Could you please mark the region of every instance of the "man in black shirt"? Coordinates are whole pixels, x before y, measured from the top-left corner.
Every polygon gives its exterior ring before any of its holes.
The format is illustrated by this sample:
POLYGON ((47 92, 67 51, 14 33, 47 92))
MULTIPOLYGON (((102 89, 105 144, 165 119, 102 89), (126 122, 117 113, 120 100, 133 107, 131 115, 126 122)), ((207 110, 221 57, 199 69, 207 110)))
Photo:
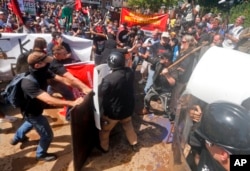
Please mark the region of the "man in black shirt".
MULTIPOLYGON (((158 97, 162 94, 167 92, 171 93, 172 89, 176 83, 177 75, 176 71, 171 73, 168 71, 167 67, 171 64, 172 58, 172 54, 169 50, 165 52, 158 55, 160 56, 151 58, 146 58, 147 61, 152 64, 151 68, 154 69, 153 82, 153 84, 149 90, 144 98, 144 108, 141 114, 149 114, 150 102, 151 98, 154 96, 158 96, 158 97)), ((164 106, 164 109, 166 109, 166 106, 164 106)))
POLYGON ((125 59, 122 53, 115 51, 110 54, 108 61, 108 66, 112 69, 112 73, 108 74, 103 80, 99 87, 99 95, 103 98, 102 103, 103 111, 103 115, 101 118, 101 123, 102 129, 99 134, 100 140, 100 147, 103 152, 108 152, 109 148, 109 137, 111 130, 118 124, 116 123, 121 123, 125 132, 127 138, 132 148, 132 150, 137 151, 137 136, 134 129, 132 122, 132 116, 134 109, 135 105, 134 92, 134 75, 133 71, 129 68, 125 66, 125 59))
POLYGON ((26 141, 29 139, 24 135, 27 133, 34 127, 40 136, 40 138, 36 153, 37 160, 51 161, 57 158, 55 154, 47 153, 48 148, 53 138, 53 133, 48 121, 42 114, 45 106, 45 103, 50 105, 57 106, 70 106, 72 107, 79 104, 83 101, 83 98, 79 98, 73 101, 65 100, 58 99, 51 96, 46 92, 47 88, 47 79, 54 79, 63 83, 67 83, 66 79, 49 71, 48 70, 49 63, 53 59, 42 52, 32 52, 28 57, 27 61, 30 66, 30 75, 23 79, 21 85, 24 95, 25 99, 21 105, 20 109, 24 117, 24 121, 17 131, 10 143, 15 146, 17 143, 26 141))
MULTIPOLYGON (((90 88, 77 78, 73 76, 70 72, 67 71, 64 65, 65 64, 75 63, 75 60, 67 56, 67 52, 63 45, 56 45, 53 49, 54 58, 50 64, 49 69, 50 71, 67 79, 71 86, 78 88, 79 90, 85 94, 88 94, 91 90, 90 88)), ((69 86, 55 80, 51 80, 49 81, 48 92, 51 94, 55 93, 59 93, 67 100, 74 100, 75 98, 73 93, 69 86)), ((70 120, 70 115, 68 111, 70 110, 70 107, 67 107, 66 116, 66 120, 70 120)))

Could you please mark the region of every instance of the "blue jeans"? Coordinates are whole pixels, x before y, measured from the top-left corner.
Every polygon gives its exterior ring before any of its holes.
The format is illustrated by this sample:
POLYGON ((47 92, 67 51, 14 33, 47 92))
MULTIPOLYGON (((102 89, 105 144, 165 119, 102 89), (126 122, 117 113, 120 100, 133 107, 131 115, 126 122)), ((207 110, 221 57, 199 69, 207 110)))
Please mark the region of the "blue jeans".
POLYGON ((154 71, 150 69, 149 69, 147 81, 145 86, 144 89, 145 94, 147 94, 148 90, 149 90, 153 83, 153 76, 155 71, 154 71))
POLYGON ((24 139, 25 134, 29 132, 32 128, 35 128, 40 137, 40 140, 37 149, 36 153, 36 157, 40 157, 47 152, 49 146, 52 141, 53 137, 53 132, 50 126, 48 121, 45 116, 41 115, 37 116, 25 116, 25 120, 23 124, 19 127, 14 137, 14 141, 24 139))

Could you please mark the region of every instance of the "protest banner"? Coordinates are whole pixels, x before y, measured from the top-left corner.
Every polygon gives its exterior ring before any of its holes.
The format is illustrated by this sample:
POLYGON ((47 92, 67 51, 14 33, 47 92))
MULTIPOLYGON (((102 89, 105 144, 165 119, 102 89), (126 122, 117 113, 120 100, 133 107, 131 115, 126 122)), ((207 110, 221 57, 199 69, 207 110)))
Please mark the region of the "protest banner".
POLYGON ((159 14, 145 15, 137 13, 125 8, 122 8, 120 18, 120 23, 127 23, 127 26, 130 27, 136 25, 140 25, 142 30, 152 31, 153 30, 157 28, 161 31, 165 31, 167 27, 168 15, 169 14, 159 14))
MULTIPOLYGON (((37 37, 41 37, 45 39, 48 44, 52 39, 52 38, 51 34, 35 34, 13 33, 2 33, 2 37, 0 39, 0 47, 3 52, 5 52, 10 59, 5 59, 0 61, 0 66, 4 66, 4 68, 1 68, 0 73, 0 80, 9 80, 13 78, 13 75, 11 71, 11 66, 16 63, 16 60, 20 54, 25 52, 28 51, 33 48, 34 41, 37 37)), ((90 61, 90 57, 92 49, 92 44, 93 44, 92 40, 76 37, 66 35, 62 35, 63 37, 64 42, 68 43, 70 45, 74 58, 78 59, 83 62, 88 61, 90 61)))

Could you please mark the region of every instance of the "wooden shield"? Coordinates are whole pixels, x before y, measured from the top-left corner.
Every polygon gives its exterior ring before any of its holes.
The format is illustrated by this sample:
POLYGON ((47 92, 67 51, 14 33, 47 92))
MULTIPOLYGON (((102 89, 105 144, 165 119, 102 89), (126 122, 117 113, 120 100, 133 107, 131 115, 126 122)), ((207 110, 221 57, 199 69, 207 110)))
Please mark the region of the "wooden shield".
POLYGON ((83 103, 79 105, 74 107, 71 111, 71 128, 72 140, 73 158, 74 170, 76 171, 80 171, 83 165, 94 146, 98 140, 98 131, 96 127, 95 126, 94 116, 93 105, 93 97, 94 93, 92 92, 90 93, 84 97, 84 99, 83 103))

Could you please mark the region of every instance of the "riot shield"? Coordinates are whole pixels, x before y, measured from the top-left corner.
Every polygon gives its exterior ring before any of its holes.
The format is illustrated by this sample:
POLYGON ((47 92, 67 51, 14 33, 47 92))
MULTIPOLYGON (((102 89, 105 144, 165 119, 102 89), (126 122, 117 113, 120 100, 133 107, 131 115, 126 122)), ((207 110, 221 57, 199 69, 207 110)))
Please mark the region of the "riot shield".
POLYGON ((218 101, 225 101, 240 105, 244 104, 250 96, 250 81, 249 77, 250 69, 250 61, 249 54, 243 53, 235 50, 231 50, 217 47, 211 47, 201 58, 194 70, 186 86, 187 87, 178 101, 174 128, 172 148, 173 156, 173 160, 172 162, 174 171, 195 171, 200 160, 199 155, 199 148, 204 147, 204 140, 195 137, 195 129, 200 125, 199 121, 202 117, 202 113, 208 104, 218 101), (193 113, 196 112, 200 113, 200 119, 194 118, 193 113), (196 109, 198 105, 199 110, 196 109))
POLYGON ((201 112, 206 107, 207 103, 195 97, 190 94, 186 94, 181 96, 178 103, 174 128, 173 141, 172 145, 173 159, 172 163, 173 165, 173 170, 176 171, 190 171, 194 170, 198 163, 199 156, 197 155, 196 154, 196 150, 197 146, 201 146, 203 145, 198 142, 194 141, 192 137, 194 132, 196 128, 199 124, 199 122, 198 122, 202 116, 202 112, 200 114, 200 118, 198 119, 193 117, 193 112, 198 112, 197 108, 201 109, 201 112))

